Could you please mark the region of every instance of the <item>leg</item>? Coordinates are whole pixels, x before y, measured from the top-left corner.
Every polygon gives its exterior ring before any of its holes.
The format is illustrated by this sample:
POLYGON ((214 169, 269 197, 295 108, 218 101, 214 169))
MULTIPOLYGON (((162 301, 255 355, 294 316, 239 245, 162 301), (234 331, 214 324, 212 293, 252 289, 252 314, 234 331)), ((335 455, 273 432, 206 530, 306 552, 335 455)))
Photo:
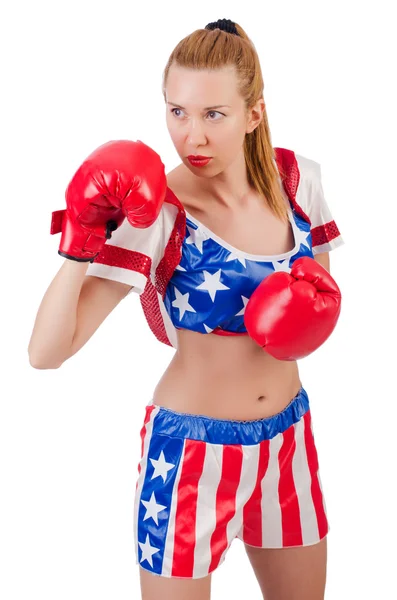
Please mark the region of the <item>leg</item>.
POLYGON ((205 577, 195 579, 170 577, 163 577, 152 573, 144 569, 140 568, 140 580, 142 600, 158 600, 159 598, 177 600, 210 600, 211 582, 211 573, 205 577))
POLYGON ((327 539, 323 538, 319 543, 308 546, 279 548, 257 548, 245 544, 246 551, 262 592, 264 600, 324 600, 326 577, 327 547, 327 539))

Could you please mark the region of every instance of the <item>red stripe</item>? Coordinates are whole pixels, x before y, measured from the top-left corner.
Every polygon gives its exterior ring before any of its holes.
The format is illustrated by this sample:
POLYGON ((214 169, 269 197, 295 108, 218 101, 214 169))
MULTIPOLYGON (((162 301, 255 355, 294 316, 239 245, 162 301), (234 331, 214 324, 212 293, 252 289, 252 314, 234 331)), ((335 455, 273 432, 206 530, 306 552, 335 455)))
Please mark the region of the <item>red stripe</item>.
POLYGON ((193 578, 194 558, 194 552, 196 540, 196 529, 195 525, 196 521, 198 488, 199 482, 202 474, 206 450, 206 443, 201 441, 186 439, 185 444, 181 474, 178 486, 175 520, 174 547, 173 552, 172 571, 171 576, 193 578))
POLYGON ((216 496, 216 525, 211 537, 210 545, 211 547, 211 563, 209 568, 209 572, 213 571, 218 565, 224 550, 228 547, 227 532, 227 524, 234 515, 236 511, 236 493, 240 482, 243 454, 241 445, 236 444, 232 445, 224 445, 223 449, 222 470, 221 479, 218 486, 216 496))
POLYGON ((138 272, 143 274, 148 278, 150 274, 152 261, 151 257, 137 251, 113 245, 109 243, 104 245, 98 256, 94 259, 94 263, 104 264, 108 266, 114 266, 138 272))
POLYGON ((247 336, 249 334, 246 332, 236 332, 220 329, 222 328, 218 327, 215 329, 210 333, 215 334, 222 336, 243 336, 243 335, 247 336))
POLYGON ((296 447, 294 424, 292 425, 283 433, 283 444, 280 449, 278 457, 280 473, 279 486, 279 501, 281 510, 282 526, 282 541, 283 547, 288 546, 297 546, 303 544, 299 505, 293 476, 292 463, 296 447))
POLYGON ((305 441, 308 464, 311 476, 311 491, 316 514, 319 533, 319 538, 321 539, 328 533, 328 523, 324 507, 323 498, 318 477, 319 465, 317 452, 311 426, 311 415, 309 410, 304 414, 305 428, 305 441))
MULTIPOLYGON (((140 474, 141 470, 141 461, 143 456, 144 448, 144 442, 146 434, 146 424, 149 422, 151 414, 155 407, 154 405, 147 405, 146 408, 145 416, 143 425, 140 432, 141 442, 141 453, 140 460, 138 464, 138 474, 140 474)), ((138 486, 138 479, 136 482, 136 490, 138 486)))
POLYGON ((269 458, 270 440, 264 440, 260 442, 257 477, 255 487, 251 496, 243 508, 243 541, 248 544, 253 546, 262 547, 262 539, 263 535, 262 528, 262 493, 261 482, 267 471, 269 462, 269 458))
POLYGON ((312 243, 313 247, 327 243, 340 236, 340 232, 334 220, 329 222, 315 227, 311 229, 312 243))

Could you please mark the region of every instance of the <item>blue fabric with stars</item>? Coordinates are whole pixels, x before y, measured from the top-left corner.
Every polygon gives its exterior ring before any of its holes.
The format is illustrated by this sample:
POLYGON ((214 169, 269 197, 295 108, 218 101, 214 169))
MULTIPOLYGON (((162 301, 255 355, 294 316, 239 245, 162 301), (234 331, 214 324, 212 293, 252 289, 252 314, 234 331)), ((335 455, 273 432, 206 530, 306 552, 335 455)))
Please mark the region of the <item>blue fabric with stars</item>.
POLYGON ((247 333, 244 321, 245 308, 251 295, 260 283, 269 275, 277 271, 289 272, 294 261, 303 256, 313 257, 310 224, 290 207, 289 216, 293 231, 295 244, 294 248, 288 252, 279 255, 265 256, 248 254, 232 246, 220 238, 186 211, 186 230, 183 242, 181 259, 168 284, 164 301, 165 308, 175 328, 192 330, 202 333, 210 333, 216 328, 235 333, 247 333))

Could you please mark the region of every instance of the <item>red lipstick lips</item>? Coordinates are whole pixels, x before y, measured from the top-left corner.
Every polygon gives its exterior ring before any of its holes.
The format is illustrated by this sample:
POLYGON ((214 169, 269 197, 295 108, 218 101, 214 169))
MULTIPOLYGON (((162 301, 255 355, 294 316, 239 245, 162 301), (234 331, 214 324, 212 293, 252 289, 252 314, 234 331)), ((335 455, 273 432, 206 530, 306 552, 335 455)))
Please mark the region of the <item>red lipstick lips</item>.
POLYGON ((197 167, 204 166, 208 164, 212 158, 213 157, 209 157, 198 155, 189 155, 187 158, 192 165, 197 167))

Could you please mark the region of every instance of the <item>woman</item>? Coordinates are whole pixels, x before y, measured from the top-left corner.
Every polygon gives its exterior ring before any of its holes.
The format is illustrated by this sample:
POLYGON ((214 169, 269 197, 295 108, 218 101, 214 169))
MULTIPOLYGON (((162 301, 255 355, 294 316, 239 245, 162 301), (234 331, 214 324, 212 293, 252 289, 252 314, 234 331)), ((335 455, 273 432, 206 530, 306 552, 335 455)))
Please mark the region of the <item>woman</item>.
POLYGON ((90 263, 67 259, 44 296, 38 313, 29 349, 31 364, 39 368, 57 368, 84 345, 115 306, 132 290, 139 294, 147 321, 159 340, 177 349, 145 410, 135 503, 135 546, 143 599, 153 600, 161 593, 176 600, 210 599, 211 574, 223 561, 235 536, 242 540, 265 599, 270 600, 318 600, 324 597, 326 574, 326 535, 329 531, 311 423, 308 395, 302 386, 296 360, 278 360, 252 339, 245 326, 244 315, 250 297, 260 280, 277 271, 290 272, 294 260, 307 255, 329 270, 329 251, 344 243, 323 196, 319 164, 287 150, 272 148, 263 95, 263 81, 256 50, 241 27, 225 18, 196 31, 181 41, 172 52, 165 70, 163 86, 168 131, 182 162, 167 175, 165 203, 155 209, 149 227, 133 229, 131 222, 117 222, 111 237, 90 263))

